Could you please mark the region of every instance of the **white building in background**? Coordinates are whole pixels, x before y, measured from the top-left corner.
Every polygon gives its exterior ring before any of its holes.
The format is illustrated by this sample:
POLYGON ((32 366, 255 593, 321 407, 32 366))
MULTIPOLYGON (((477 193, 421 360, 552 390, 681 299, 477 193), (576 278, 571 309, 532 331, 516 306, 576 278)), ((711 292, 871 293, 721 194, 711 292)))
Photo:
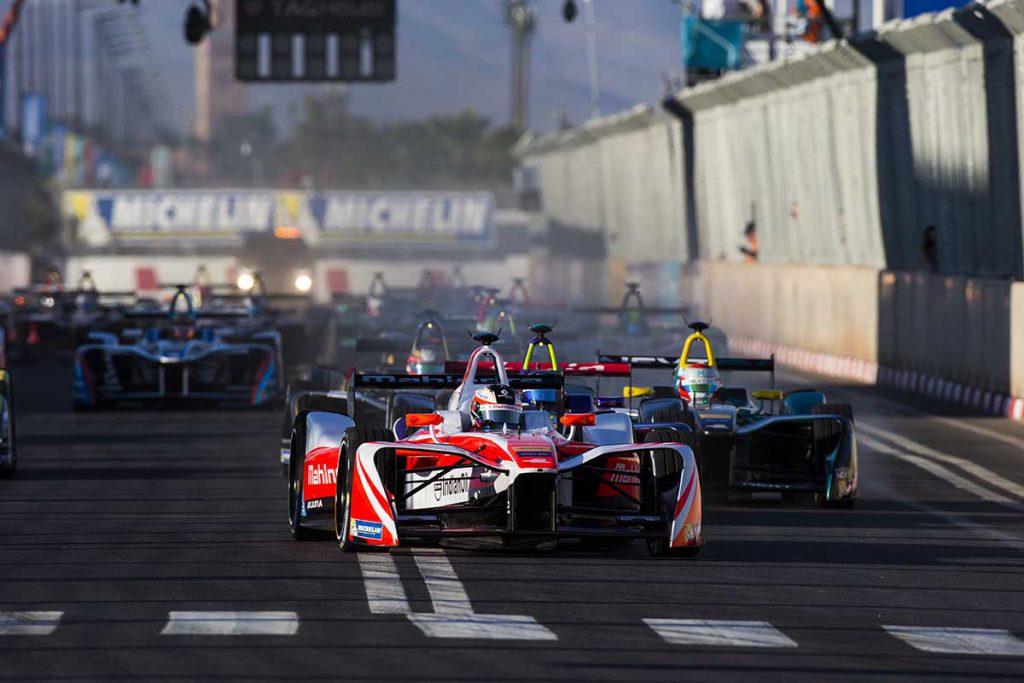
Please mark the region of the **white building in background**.
POLYGON ((208 140, 222 117, 247 113, 246 86, 236 80, 234 70, 235 0, 212 0, 211 5, 211 18, 214 29, 196 49, 195 68, 195 93, 196 113, 194 133, 199 140, 208 140))

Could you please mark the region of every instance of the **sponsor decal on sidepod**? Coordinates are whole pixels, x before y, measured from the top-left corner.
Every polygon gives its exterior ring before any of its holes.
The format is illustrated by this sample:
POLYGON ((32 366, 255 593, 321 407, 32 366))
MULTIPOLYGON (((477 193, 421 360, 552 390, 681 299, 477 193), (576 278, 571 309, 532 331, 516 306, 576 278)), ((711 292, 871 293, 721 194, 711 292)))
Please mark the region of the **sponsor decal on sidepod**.
POLYGON ((312 467, 308 471, 307 485, 314 486, 330 484, 336 484, 337 473, 321 463, 312 467))
POLYGON ((435 482, 433 487, 434 497, 436 501, 442 501, 440 499, 467 493, 469 488, 469 481, 465 478, 459 479, 440 479, 435 482))
POLYGON ((383 531, 383 524, 376 522, 360 520, 353 518, 351 521, 351 534, 356 537, 372 540, 381 540, 383 531))

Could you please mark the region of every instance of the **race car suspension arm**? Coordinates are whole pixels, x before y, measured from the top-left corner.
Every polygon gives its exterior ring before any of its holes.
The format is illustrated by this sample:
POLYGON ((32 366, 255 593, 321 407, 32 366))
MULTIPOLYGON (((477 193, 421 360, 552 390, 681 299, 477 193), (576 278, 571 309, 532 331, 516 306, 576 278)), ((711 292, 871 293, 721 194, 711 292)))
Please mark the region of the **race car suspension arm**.
MULTIPOLYGON (((487 466, 475 461, 464 457, 450 465, 437 467, 413 468, 402 472, 406 474, 419 474, 436 472, 436 475, 424 481, 409 491, 401 495, 396 497, 394 501, 396 505, 406 500, 412 496, 438 480, 455 469, 468 466, 487 466)), ((472 477, 461 477, 456 480, 470 479, 472 477)))
POLYGON ((588 466, 584 466, 570 472, 570 478, 574 477, 576 473, 585 474, 592 478, 597 479, 603 484, 608 486, 625 498, 639 506, 642 506, 642 501, 627 492, 614 482, 600 476, 602 473, 607 473, 617 476, 633 478, 637 480, 637 484, 642 484, 642 476, 638 474, 610 468, 604 468, 588 466))

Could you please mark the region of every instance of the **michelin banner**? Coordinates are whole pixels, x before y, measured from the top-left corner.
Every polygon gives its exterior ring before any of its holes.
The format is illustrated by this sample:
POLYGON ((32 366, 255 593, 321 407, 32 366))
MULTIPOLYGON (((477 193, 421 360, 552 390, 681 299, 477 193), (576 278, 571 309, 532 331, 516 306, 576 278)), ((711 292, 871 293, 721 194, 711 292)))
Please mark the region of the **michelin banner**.
POLYGON ((68 191, 64 193, 65 214, 73 222, 78 241, 92 247, 186 242, 207 245, 230 245, 243 243, 246 233, 271 233, 281 237, 301 238, 311 245, 366 243, 422 243, 426 244, 487 243, 493 238, 494 202, 490 193, 337 192, 206 191, 68 191))

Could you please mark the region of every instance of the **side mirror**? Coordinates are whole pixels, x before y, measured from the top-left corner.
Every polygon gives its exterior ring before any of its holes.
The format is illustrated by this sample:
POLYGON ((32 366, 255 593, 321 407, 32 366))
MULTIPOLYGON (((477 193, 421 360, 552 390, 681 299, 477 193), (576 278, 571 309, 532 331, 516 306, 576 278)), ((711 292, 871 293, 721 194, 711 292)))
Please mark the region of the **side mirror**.
POLYGON ((444 417, 436 413, 410 413, 405 416, 405 423, 407 428, 416 428, 439 425, 444 422, 444 417))
POLYGON ((592 426, 596 424, 596 416, 592 413, 583 413, 581 414, 571 414, 563 415, 559 420, 562 425, 569 427, 573 427, 592 426))
POLYGON ((631 387, 623 387, 623 398, 642 398, 654 396, 656 391, 651 387, 640 387, 635 386, 631 387))

